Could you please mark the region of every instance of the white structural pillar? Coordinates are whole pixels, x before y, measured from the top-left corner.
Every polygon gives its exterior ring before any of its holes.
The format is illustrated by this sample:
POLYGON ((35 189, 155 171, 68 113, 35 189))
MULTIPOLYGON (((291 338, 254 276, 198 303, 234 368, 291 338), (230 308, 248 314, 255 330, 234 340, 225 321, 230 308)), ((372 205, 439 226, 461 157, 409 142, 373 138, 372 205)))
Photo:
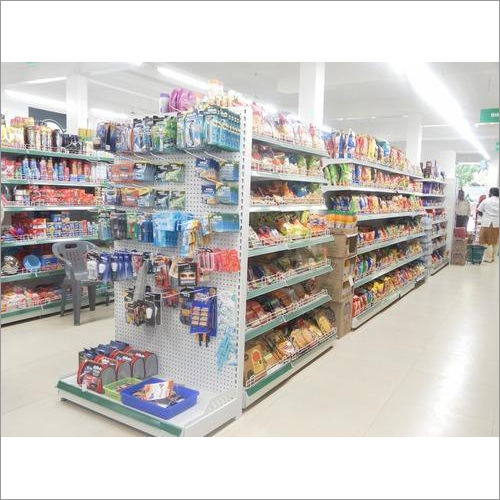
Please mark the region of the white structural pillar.
POLYGON ((88 89, 87 78, 81 75, 76 74, 67 77, 66 86, 67 132, 71 134, 77 134, 79 128, 87 128, 88 122, 88 89))
POLYGON ((436 153, 434 156, 437 166, 438 172, 444 172, 444 175, 447 181, 444 191, 445 196, 444 205, 447 212, 448 223, 447 226, 447 234, 446 247, 448 251, 451 251, 451 245, 453 238, 453 229, 455 225, 455 206, 458 187, 456 183, 456 152, 452 150, 446 150, 436 153))
POLYGON ((325 68, 325 62, 306 62, 300 64, 299 92, 298 115, 300 119, 306 123, 311 123, 317 126, 323 126, 324 104, 325 68))
POLYGON ((446 151, 441 151, 435 154, 435 159, 437 163, 437 167, 439 172, 444 172, 445 178, 452 179, 456 178, 456 152, 452 150, 444 150, 446 151))
POLYGON ((420 114, 412 114, 408 116, 406 140, 406 156, 412 165, 419 165, 421 160, 422 140, 422 118, 420 114))

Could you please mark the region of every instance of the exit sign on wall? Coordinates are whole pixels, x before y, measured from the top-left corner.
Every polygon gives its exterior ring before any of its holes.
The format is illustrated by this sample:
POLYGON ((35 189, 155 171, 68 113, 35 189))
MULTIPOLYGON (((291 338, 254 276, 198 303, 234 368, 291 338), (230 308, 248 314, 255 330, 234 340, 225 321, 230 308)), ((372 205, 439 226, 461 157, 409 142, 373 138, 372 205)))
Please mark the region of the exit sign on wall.
POLYGON ((499 108, 489 108, 487 109, 481 109, 480 112, 480 123, 494 123, 499 122, 499 108))

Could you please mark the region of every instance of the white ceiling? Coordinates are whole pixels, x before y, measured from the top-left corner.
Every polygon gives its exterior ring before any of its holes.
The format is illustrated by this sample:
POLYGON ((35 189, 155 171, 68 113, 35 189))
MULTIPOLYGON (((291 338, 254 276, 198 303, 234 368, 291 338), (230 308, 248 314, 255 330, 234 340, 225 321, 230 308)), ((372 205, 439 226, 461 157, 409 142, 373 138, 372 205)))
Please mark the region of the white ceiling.
MULTIPOLYGON (((65 76, 75 73, 83 73, 89 77, 89 106, 140 115, 157 111, 159 93, 178 85, 155 71, 156 64, 165 64, 202 79, 216 78, 222 81, 226 89, 234 89, 259 101, 272 104, 279 109, 297 113, 299 77, 299 63, 250 63, 193 62, 189 63, 143 63, 140 67, 129 63, 2 63, 1 81, 2 87, 60 100, 65 100, 65 81, 33 85, 21 82, 43 78, 65 76)), ((407 115, 416 112, 422 114, 424 125, 443 124, 443 120, 417 98, 406 80, 399 76, 385 63, 326 63, 324 123, 335 128, 352 128, 357 131, 370 133, 385 138, 401 147, 405 147, 407 115)), ((499 63, 430 63, 433 69, 460 104, 466 117, 471 124, 478 122, 480 108, 499 107, 499 63)), ((430 128, 426 126, 423 130, 423 159, 431 159, 434 152, 453 148, 461 160, 479 160, 481 156, 451 127, 430 128)), ((493 153, 498 136, 498 124, 477 127, 474 132, 488 152, 493 153)))

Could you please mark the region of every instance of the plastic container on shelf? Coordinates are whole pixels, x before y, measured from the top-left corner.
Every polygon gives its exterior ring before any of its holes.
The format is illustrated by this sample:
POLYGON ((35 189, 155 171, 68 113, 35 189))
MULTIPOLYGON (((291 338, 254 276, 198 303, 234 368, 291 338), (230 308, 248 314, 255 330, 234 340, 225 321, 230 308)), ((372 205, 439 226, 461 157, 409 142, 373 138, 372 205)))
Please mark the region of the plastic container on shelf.
POLYGON ((143 388, 146 384, 162 382, 165 381, 157 378, 150 378, 125 389, 121 393, 122 404, 153 415, 163 419, 169 419, 183 412, 196 404, 199 392, 180 385, 174 384, 174 392, 183 398, 180 402, 176 403, 171 406, 164 408, 150 401, 144 401, 134 396, 133 394, 143 388))
POLYGON ((133 385, 141 384, 139 383, 143 382, 139 379, 131 377, 126 377, 111 383, 104 386, 104 394, 110 398, 119 401, 121 400, 121 393, 124 389, 133 385), (120 387, 124 388, 120 390, 116 390, 120 387), (127 387, 123 387, 123 386, 127 385, 127 387))

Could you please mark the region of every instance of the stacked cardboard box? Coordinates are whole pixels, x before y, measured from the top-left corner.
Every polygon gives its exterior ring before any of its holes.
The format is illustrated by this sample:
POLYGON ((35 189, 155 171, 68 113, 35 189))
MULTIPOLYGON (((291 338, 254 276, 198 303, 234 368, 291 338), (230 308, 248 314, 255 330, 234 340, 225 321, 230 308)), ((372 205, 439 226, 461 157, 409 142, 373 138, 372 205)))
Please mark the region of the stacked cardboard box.
POLYGON ((467 251, 467 238, 454 237, 452 243, 451 256, 450 260, 451 264, 456 265, 465 265, 466 261, 467 251))
POLYGON ((341 337, 347 334, 351 329, 352 302, 354 289, 353 286, 353 275, 355 262, 355 258, 357 251, 357 229, 349 229, 345 231, 338 231, 334 233, 334 242, 327 246, 327 255, 332 260, 333 271, 321 279, 321 285, 328 290, 333 300, 332 307, 335 313, 337 325, 337 336, 341 337))

